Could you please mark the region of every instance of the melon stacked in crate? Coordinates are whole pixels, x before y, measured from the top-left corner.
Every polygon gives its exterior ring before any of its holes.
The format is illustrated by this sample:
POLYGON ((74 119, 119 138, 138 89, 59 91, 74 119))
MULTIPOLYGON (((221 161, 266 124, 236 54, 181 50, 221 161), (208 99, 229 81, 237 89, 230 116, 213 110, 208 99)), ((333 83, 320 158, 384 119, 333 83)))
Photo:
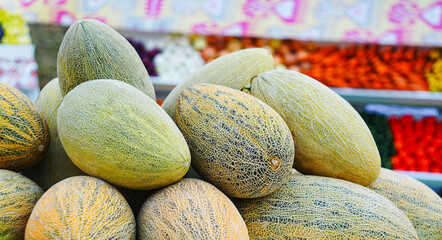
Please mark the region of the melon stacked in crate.
MULTIPOLYGON (((369 129, 359 114, 343 99, 320 82, 295 71, 274 69, 273 55, 264 48, 255 48, 238 51, 219 57, 183 80, 168 96, 161 108, 155 101, 154 89, 142 61, 130 44, 109 26, 94 20, 79 20, 69 28, 60 47, 58 58, 58 77, 43 89, 37 105, 42 113, 36 121, 28 117, 29 113, 13 112, 22 107, 2 95, 1 106, 13 111, 0 115, 8 137, 1 139, 0 159, 14 166, 10 158, 30 155, 23 146, 35 142, 38 159, 23 167, 29 176, 44 185, 44 191, 29 191, 25 201, 31 202, 20 228, 12 228, 27 239, 136 239, 182 239, 419 239, 436 239, 441 237, 442 201, 432 190, 390 174, 383 175, 379 153, 369 129), (21 113, 24 122, 39 121, 44 124, 20 128, 17 120, 21 113), (417 201, 397 202, 401 193, 417 201), (50 135, 52 140, 41 143, 37 136, 43 139, 50 135), (193 178, 184 177, 191 166, 193 178), (38 126, 46 132, 35 135, 38 126)), ((11 229, 12 221, 2 221, 6 229, 11 229)), ((9 237, 15 232, 0 231, 9 237)), ((18 184, 20 180, 8 180, 18 184)))

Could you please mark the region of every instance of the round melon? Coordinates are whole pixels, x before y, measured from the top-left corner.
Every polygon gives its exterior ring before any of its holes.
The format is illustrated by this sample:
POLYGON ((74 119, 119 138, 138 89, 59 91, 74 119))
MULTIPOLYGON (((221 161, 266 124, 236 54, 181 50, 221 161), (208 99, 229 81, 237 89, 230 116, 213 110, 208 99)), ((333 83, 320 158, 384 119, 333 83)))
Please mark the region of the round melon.
POLYGON ((238 211, 230 199, 214 186, 204 181, 198 179, 184 178, 177 183, 160 190, 156 193, 150 196, 143 205, 137 220, 138 234, 140 240, 147 239, 154 239, 158 240, 175 239, 197 240, 204 239, 249 239, 247 228, 243 220, 238 211))
POLYGON ((214 84, 229 87, 240 91, 245 86, 249 85, 252 77, 262 72, 273 69, 274 65, 273 58, 270 52, 263 48, 250 48, 227 54, 212 61, 179 83, 168 95, 162 104, 162 108, 174 119, 178 98, 182 91, 188 87, 195 84, 202 83, 214 84))
POLYGON ((57 118, 58 108, 62 100, 58 79, 55 78, 48 83, 41 91, 37 99, 35 104, 46 120, 49 130, 51 140, 48 151, 42 161, 34 167, 24 172, 23 174, 35 182, 45 191, 51 187, 51 186, 60 181, 71 176, 84 175, 84 173, 77 167, 73 164, 64 150, 59 138, 57 128, 57 118))
POLYGON ((252 96, 237 90, 222 86, 210 84, 196 84, 182 91, 178 101, 175 119, 178 126, 188 142, 192 157, 192 165, 201 177, 214 185, 229 196, 243 198, 252 198, 264 196, 276 190, 287 180, 293 165, 294 155, 294 146, 292 137, 284 120, 271 108, 267 104, 252 96))
POLYGON ((173 121, 159 105, 145 94, 129 84, 115 80, 93 80, 81 84, 67 94, 64 98, 58 110, 57 123, 58 133, 62 144, 66 152, 75 165, 88 174, 104 179, 116 185, 130 189, 145 190, 158 188, 174 183, 185 175, 190 165, 190 153, 186 141, 178 128, 173 121))
POLYGON ((46 122, 40 112, 29 98, 20 91, 4 83, 0 82, 0 168, 9 170, 18 171, 29 168, 33 166, 42 160, 49 146, 50 140, 49 131, 46 122))
POLYGON ((382 168, 379 177, 371 184, 367 187, 382 195, 391 201, 400 209, 404 212, 414 225, 420 240, 425 240, 442 239, 442 198, 426 185, 406 175, 388 169, 382 168))
POLYGON ((37 184, 25 177, 17 173, 8 170, 0 169, 0 239, 15 240, 20 240, 24 238, 25 229, 28 219, 31 214, 32 210, 40 197, 42 196, 43 191, 37 184))
POLYGON ((313 239, 380 239, 384 240, 393 239, 401 239, 405 240, 418 239, 416 232, 412 224, 405 214, 390 201, 375 192, 357 184, 338 179, 325 177, 294 174, 280 189, 265 197, 256 199, 237 199, 235 203, 246 223, 249 233, 250 239, 313 239))
POLYGON ((131 239, 135 240, 136 228, 136 222, 133 214, 128 204, 122 195, 114 188, 102 180, 87 176, 77 176, 68 178, 54 185, 47 191, 43 195, 34 207, 26 227, 25 238, 30 240, 34 239, 38 240, 69 239, 131 239))
POLYGON ((295 155, 294 168, 305 174, 317 175, 342 179, 366 186, 373 182, 378 177, 381 166, 381 160, 376 144, 370 131, 363 119, 349 103, 329 88, 314 79, 295 71, 283 70, 272 70, 258 75, 252 82, 250 91, 252 95, 262 100, 278 112, 284 119, 293 135, 296 148, 295 155))
POLYGON ((122 81, 132 85, 148 95, 155 100, 155 92, 147 71, 136 51, 128 41, 116 31, 107 25, 99 21, 91 19, 77 21, 70 26, 64 37, 59 49, 57 60, 57 70, 61 92, 63 96, 75 87, 83 82, 96 79, 113 79, 122 81))

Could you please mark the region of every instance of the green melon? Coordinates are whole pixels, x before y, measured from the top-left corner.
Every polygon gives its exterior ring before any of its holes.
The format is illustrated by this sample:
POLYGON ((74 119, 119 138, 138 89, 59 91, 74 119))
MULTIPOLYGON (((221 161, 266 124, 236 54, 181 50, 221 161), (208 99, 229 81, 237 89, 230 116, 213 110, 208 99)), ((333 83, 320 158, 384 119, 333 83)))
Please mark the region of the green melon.
POLYGON ((49 131, 46 122, 40 112, 29 98, 20 91, 4 83, 0 82, 0 168, 16 171, 27 169, 35 165, 42 160, 48 149, 50 141, 49 131))
POLYGON ((7 170, 0 169, 0 239, 9 240, 20 240, 24 238, 26 224, 34 206, 42 195, 43 191, 37 184, 25 177, 17 173, 7 170))
POLYGON ((204 181, 197 179, 189 179, 185 178, 172 185, 162 189, 152 195, 145 201, 138 217, 137 225, 140 240, 151 239, 159 240, 176 239, 196 240, 209 239, 222 239, 249 240, 248 231, 243 219, 234 205, 228 197, 212 185, 204 181))
POLYGON ((251 94, 268 104, 280 114, 288 125, 293 136, 296 148, 294 166, 300 173, 338 178, 366 186, 373 182, 379 175, 381 164, 380 156, 376 144, 370 131, 362 118, 350 104, 332 90, 321 83, 305 75, 294 71, 284 70, 273 70, 260 74, 252 81, 251 94))
POLYGON ((102 180, 87 176, 74 176, 66 179, 54 185, 47 191, 43 195, 38 201, 33 210, 26 226, 25 237, 28 240, 81 239, 114 239, 135 240, 136 230, 136 222, 133 214, 128 204, 122 195, 114 188, 102 180))
POLYGON ((119 186, 132 189, 143 190, 153 189, 165 186, 177 181, 185 175, 190 165, 190 153, 185 139, 173 121, 156 102, 134 87, 121 81, 113 80, 93 80, 81 84, 67 94, 64 98, 58 110, 57 127, 60 139, 66 152, 75 165, 90 175, 99 177, 119 186))
POLYGON ((64 150, 59 138, 57 128, 57 118, 58 108, 62 100, 58 79, 56 78, 48 83, 41 91, 36 101, 36 107, 40 110, 46 121, 49 129, 51 140, 47 154, 41 162, 34 167, 24 172, 24 175, 28 177, 39 185, 45 191, 51 187, 51 186, 60 181, 71 176, 84 175, 84 173, 77 167, 73 164, 64 150))
POLYGON ((405 240, 418 239, 417 234, 412 224, 405 214, 390 201, 375 192, 357 184, 338 179, 318 176, 310 176, 294 174, 280 189, 269 195, 262 198, 252 199, 236 199, 235 203, 246 223, 249 233, 250 239, 279 239, 313 239, 380 239, 384 240, 395 239, 401 239, 405 240))
POLYGON ((199 70, 179 83, 168 95, 162 104, 162 108, 174 119, 177 100, 182 91, 186 88, 199 83, 206 83, 220 85, 232 88, 240 91, 244 86, 249 85, 252 77, 262 72, 273 69, 274 65, 272 56, 270 52, 263 48, 251 48, 238 51, 222 56, 207 64, 199 70))
POLYGON ((70 26, 64 37, 59 49, 57 61, 57 70, 61 92, 64 97, 68 92, 81 83, 87 81, 97 79, 113 79, 122 81, 130 84, 142 91, 155 100, 155 92, 147 71, 136 51, 126 39, 110 27, 105 24, 93 19, 77 21, 70 26))
POLYGON ((244 198, 252 198, 264 196, 276 190, 287 180, 293 165, 294 155, 294 146, 292 137, 284 120, 271 108, 266 104, 253 96, 231 88, 210 84, 196 84, 182 91, 178 101, 175 120, 187 141, 192 154, 192 165, 201 177, 214 185, 229 196, 244 198))
POLYGON ((425 240, 442 239, 442 198, 426 185, 406 175, 388 169, 382 168, 379 177, 371 184, 367 187, 382 195, 391 201, 400 209, 404 212, 414 225, 420 240, 425 240))

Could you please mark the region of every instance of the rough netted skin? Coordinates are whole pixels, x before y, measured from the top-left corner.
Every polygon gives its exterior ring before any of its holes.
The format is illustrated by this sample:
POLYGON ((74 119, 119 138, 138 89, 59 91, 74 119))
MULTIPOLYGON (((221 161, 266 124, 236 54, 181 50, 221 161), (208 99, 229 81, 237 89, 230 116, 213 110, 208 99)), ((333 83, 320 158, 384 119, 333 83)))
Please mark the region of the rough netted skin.
POLYGON ((26 227, 25 235, 25 239, 36 240, 99 239, 126 239, 135 240, 136 230, 136 222, 133 214, 128 204, 122 195, 114 188, 102 180, 88 176, 74 176, 66 179, 56 184, 46 191, 34 207, 26 227))
POLYGON ((23 172, 23 174, 35 182, 45 191, 58 182, 69 177, 81 175, 85 175, 80 169, 73 164, 64 150, 58 135, 56 119, 57 119, 58 108, 62 100, 58 79, 56 78, 48 83, 41 91, 37 99, 35 104, 42 114, 48 126, 51 140, 48 151, 42 161, 34 167, 28 170, 23 172))
POLYGON ((305 174, 317 175, 342 179, 366 186, 373 182, 379 175, 381 164, 380 156, 376 144, 370 131, 363 119, 351 105, 332 90, 316 80, 298 72, 287 70, 273 70, 261 74, 252 80, 251 94, 268 104, 282 116, 287 124, 294 138, 295 148, 295 155, 294 168, 305 174))
POLYGON ((20 171, 32 167, 42 160, 49 146, 50 138, 48 127, 41 113, 30 99, 20 91, 7 84, 0 82, 0 168, 16 171, 20 171))
POLYGON ((391 201, 400 209, 404 212, 414 225, 420 240, 427 240, 442 239, 442 201, 441 197, 425 184, 401 173, 395 172, 388 169, 382 168, 379 177, 371 184, 367 187, 382 195, 391 201))
POLYGON ((155 92, 147 71, 136 51, 126 39, 116 31, 107 25, 96 20, 90 19, 85 20, 78 20, 70 26, 64 37, 59 49, 57 60, 57 70, 60 87, 62 95, 64 96, 75 87, 83 82, 96 79, 113 79, 125 82, 137 88, 155 100, 155 92))
POLYGON ((293 174, 288 181, 280 189, 269 195, 262 198, 252 199, 236 199, 234 202, 246 223, 249 233, 250 239, 257 240, 310 239, 314 240, 319 239, 341 240, 348 239, 380 239, 384 240, 397 239, 407 240, 418 239, 417 234, 412 224, 405 214, 390 201, 373 191, 354 183, 338 179, 319 176, 293 174))
POLYGON ((119 186, 131 189, 144 190, 159 188, 174 183, 185 175, 190 165, 190 152, 187 144, 182 134, 173 121, 157 103, 145 94, 129 84, 115 80, 93 80, 81 84, 67 94, 64 98, 58 110, 57 125, 58 133, 63 146, 70 159, 82 170, 90 175, 99 177, 119 186))
POLYGON ((266 195, 276 190, 287 180, 293 165, 295 151, 292 137, 286 124, 279 114, 266 104, 253 96, 231 88, 210 84, 196 84, 182 91, 178 101, 175 119, 178 126, 189 144, 192 158, 192 166, 202 178, 213 184, 227 195, 240 198, 254 198, 266 195))
POLYGON ((250 80, 259 73, 273 69, 274 65, 273 58, 270 52, 263 48, 250 48, 230 53, 218 58, 207 64, 197 71, 179 83, 168 95, 162 104, 162 108, 174 119, 178 98, 183 90, 195 84, 202 83, 214 84, 228 87, 239 90, 250 84, 250 80))
POLYGON ((211 239, 224 240, 222 239, 249 240, 248 231, 243 219, 230 199, 214 186, 202 180, 189 178, 183 178, 178 182, 159 191, 149 197, 143 205, 137 220, 138 236, 139 240, 155 239, 156 240, 168 240, 183 239, 190 240, 211 239))
POLYGON ((24 239, 26 224, 33 209, 38 200, 43 195, 43 190, 34 182, 18 173, 13 172, 8 170, 0 169, 0 239, 9 240, 20 240, 24 239))

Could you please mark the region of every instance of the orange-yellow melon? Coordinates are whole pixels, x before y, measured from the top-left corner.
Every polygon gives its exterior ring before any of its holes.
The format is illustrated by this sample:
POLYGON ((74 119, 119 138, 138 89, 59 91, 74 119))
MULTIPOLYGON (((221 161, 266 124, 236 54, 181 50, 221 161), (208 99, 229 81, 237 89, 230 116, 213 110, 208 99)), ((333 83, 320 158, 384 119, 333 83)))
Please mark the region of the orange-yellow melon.
POLYGON ((405 214, 389 200, 369 189, 360 185, 338 179, 318 176, 293 174, 288 182, 275 192, 262 198, 252 199, 238 199, 234 201, 236 205, 246 223, 249 233, 250 239, 254 240, 263 239, 283 240, 288 239, 303 239, 307 240, 326 239, 342 240, 347 239, 377 239, 381 240, 400 239, 407 240, 418 239, 417 234, 412 224, 405 214))
POLYGON ((318 81, 298 72, 287 70, 272 70, 260 74, 252 80, 250 91, 252 95, 260 99, 269 105, 284 118, 294 138, 294 142, 296 147, 295 154, 294 168, 305 174, 317 175, 342 179, 366 186, 373 182, 379 175, 381 164, 380 156, 376 144, 370 131, 363 119, 351 105, 336 93, 318 81))
POLYGON ((414 225, 420 240, 425 240, 442 239, 442 198, 425 184, 413 178, 398 172, 393 171, 388 169, 382 168, 379 177, 371 184, 367 187, 382 195, 391 201, 400 209, 404 212, 414 225))
POLYGON ((192 166, 202 178, 213 184, 226 194, 233 197, 246 198, 262 197, 278 189, 287 179, 293 166, 294 154, 294 146, 292 137, 284 120, 271 108, 266 104, 253 96, 231 88, 210 84, 196 84, 184 90, 178 99, 175 121, 186 139, 190 149, 192 158, 192 166))
POLYGON ((230 53, 215 59, 179 83, 168 95, 162 104, 162 108, 174 119, 177 102, 179 96, 184 89, 198 83, 206 83, 224 86, 239 90, 249 85, 252 78, 256 75, 262 72, 273 69, 274 65, 272 54, 267 49, 261 48, 249 48, 230 53))
POLYGON ((0 82, 0 168, 16 171, 20 171, 32 167, 42 160, 49 146, 50 140, 49 131, 46 122, 40 112, 29 98, 20 91, 7 84, 0 82))
POLYGON ((102 180, 87 176, 76 176, 64 180, 56 184, 46 191, 37 203, 33 210, 26 227, 25 238, 29 240, 77 239, 128 239, 135 240, 136 228, 136 222, 133 214, 127 202, 121 194, 114 188, 102 180))
POLYGON ((244 240, 249 239, 246 226, 238 211, 230 199, 214 186, 202 180, 189 178, 184 178, 172 185, 162 189, 149 197, 143 205, 137 220, 138 234, 139 240, 150 239, 162 240, 171 239, 202 240, 201 239, 226 239, 244 240))
POLYGON ((0 169, 0 239, 9 240, 20 240, 24 238, 25 229, 28 219, 31 214, 32 210, 40 197, 42 196, 43 190, 36 184, 34 182, 18 173, 13 172, 8 170, 0 169))

